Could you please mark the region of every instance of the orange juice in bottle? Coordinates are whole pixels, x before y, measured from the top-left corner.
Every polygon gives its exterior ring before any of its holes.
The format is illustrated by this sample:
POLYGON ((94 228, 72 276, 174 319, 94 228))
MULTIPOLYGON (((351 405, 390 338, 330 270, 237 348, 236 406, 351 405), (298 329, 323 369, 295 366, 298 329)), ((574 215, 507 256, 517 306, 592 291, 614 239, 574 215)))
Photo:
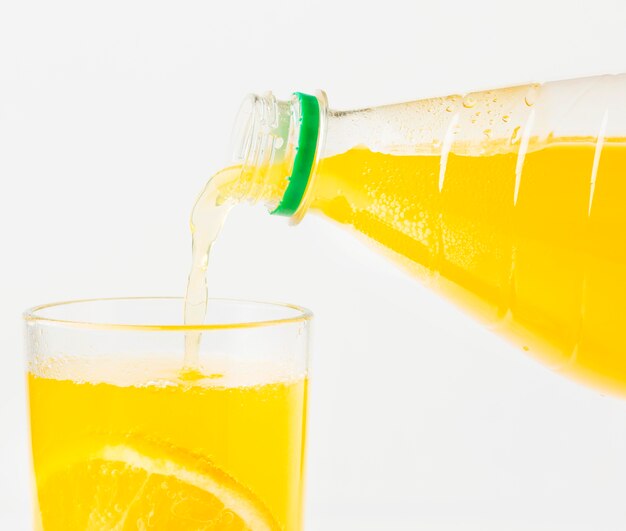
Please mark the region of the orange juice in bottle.
POLYGON ((224 179, 222 194, 237 201, 264 201, 273 213, 290 216, 296 222, 309 212, 327 217, 368 240, 403 267, 523 349, 558 371, 613 393, 626 394, 626 287, 626 74, 521 86, 351 111, 329 110, 325 95, 295 94, 290 101, 278 101, 271 95, 250 97, 244 102, 235 131, 235 160, 239 173, 238 180, 224 179))

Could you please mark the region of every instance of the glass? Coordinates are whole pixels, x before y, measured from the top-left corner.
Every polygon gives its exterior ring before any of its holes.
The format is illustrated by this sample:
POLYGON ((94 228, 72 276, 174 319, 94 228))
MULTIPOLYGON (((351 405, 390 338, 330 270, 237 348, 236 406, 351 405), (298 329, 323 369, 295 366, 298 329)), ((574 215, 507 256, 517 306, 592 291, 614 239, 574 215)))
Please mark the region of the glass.
POLYGON ((136 298, 77 301, 40 306, 25 313, 32 452, 35 481, 35 523, 39 529, 221 529, 301 529, 307 392, 308 344, 311 312, 298 306, 219 299, 211 300, 204 325, 184 326, 182 298, 136 298), (183 368, 184 335, 198 330, 203 334, 197 368, 183 368))

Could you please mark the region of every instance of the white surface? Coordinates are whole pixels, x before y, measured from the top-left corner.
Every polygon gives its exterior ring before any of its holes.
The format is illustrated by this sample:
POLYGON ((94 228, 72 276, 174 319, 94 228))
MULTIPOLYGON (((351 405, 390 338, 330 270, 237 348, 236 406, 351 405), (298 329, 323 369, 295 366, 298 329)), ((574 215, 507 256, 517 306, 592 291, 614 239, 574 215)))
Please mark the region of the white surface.
MULTIPOLYGON (((190 255, 187 221, 195 194, 224 158, 230 125, 245 92, 273 89, 283 96, 296 89, 325 88, 335 108, 390 102, 471 89, 626 70, 626 4, 621 0, 580 3, 530 0, 515 4, 498 0, 369 3, 353 1, 107 2, 21 0, 0 3, 0 231, 2 246, 0 297, 0 529, 28 529, 28 475, 20 310, 37 303, 77 297, 182 293, 190 255)), ((307 530, 618 530, 626 527, 626 405, 557 377, 479 328, 330 223, 312 217, 294 229, 254 208, 234 212, 216 249, 211 271, 216 295, 286 300, 309 306, 317 313, 310 418, 307 530)))

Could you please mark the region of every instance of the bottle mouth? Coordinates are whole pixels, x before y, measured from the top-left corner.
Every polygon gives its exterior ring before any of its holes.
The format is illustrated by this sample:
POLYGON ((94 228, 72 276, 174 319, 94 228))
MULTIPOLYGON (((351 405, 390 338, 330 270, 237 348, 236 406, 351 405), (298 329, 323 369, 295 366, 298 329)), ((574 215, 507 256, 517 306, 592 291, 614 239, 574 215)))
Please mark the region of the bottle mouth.
POLYGON ((251 147, 252 139, 254 137, 255 117, 254 109, 256 95, 249 94, 243 101, 239 109, 231 135, 232 156, 232 160, 237 163, 242 163, 246 161, 251 147))
POLYGON ((249 94, 242 103, 236 118, 231 137, 232 157, 234 164, 241 166, 242 176, 253 176, 251 181, 255 185, 245 194, 248 200, 255 202, 263 195, 263 183, 270 174, 280 171, 284 180, 284 191, 278 201, 270 207, 270 212, 275 215, 292 216, 298 211, 302 202, 314 169, 319 148, 321 113, 320 100, 316 96, 295 92, 290 100, 278 100, 270 93, 263 95, 249 94))

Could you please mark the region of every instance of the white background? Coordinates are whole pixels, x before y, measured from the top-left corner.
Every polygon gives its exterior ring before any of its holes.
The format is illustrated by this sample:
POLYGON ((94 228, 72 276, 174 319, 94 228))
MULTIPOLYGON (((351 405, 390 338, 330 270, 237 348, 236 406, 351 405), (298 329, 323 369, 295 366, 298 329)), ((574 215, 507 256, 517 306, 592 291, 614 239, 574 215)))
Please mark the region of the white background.
MULTIPOLYGON (((272 89, 284 97, 294 90, 326 89, 333 107, 346 108, 512 84, 626 70, 626 4, 623 0, 506 2, 502 0, 407 2, 233 0, 220 2, 2 0, 0 14, 0 529, 28 529, 28 458, 20 312, 29 305, 61 299, 96 296, 182 294, 189 263, 188 216, 195 196, 213 170, 225 161, 232 119, 245 92, 272 89)), ((239 208, 228 221, 210 267, 215 295, 293 301, 316 311, 310 433, 307 530, 626 530, 626 404, 560 378, 484 331, 334 225, 312 216, 295 229, 257 209, 239 208)))

